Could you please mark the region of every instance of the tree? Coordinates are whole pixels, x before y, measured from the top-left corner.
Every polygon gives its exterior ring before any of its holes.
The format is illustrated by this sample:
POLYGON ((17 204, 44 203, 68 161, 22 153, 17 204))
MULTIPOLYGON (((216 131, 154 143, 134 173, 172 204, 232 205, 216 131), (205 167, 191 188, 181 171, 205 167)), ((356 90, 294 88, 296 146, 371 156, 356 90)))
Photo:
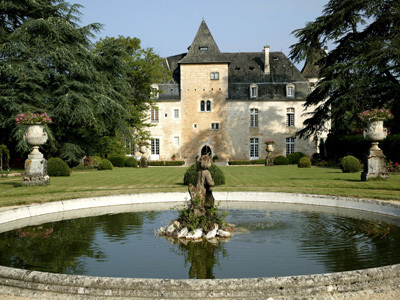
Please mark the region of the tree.
POLYGON ((132 138, 132 127, 140 127, 143 122, 142 117, 150 99, 150 88, 146 89, 150 84, 145 80, 150 80, 155 72, 156 64, 160 58, 150 50, 142 50, 138 39, 123 38, 109 39, 94 49, 90 39, 102 26, 96 23, 82 27, 78 27, 80 5, 70 5, 62 0, 14 1, 6 0, 0 2, 0 89, 0 114, 1 142, 15 147, 20 151, 26 151, 28 146, 21 140, 24 129, 15 125, 14 117, 21 112, 47 112, 53 119, 52 125, 47 128, 49 135, 49 145, 44 146, 46 151, 54 156, 60 156, 71 165, 76 163, 85 154, 94 154, 101 138, 106 136, 119 138, 124 141, 132 138), (132 75, 135 66, 138 74, 132 75), (16 146, 14 141, 20 141, 16 146))
POLYGON ((301 136, 309 136, 325 129, 323 124, 331 119, 333 128, 337 133, 349 131, 349 124, 358 123, 357 114, 369 108, 382 107, 390 108, 395 116, 392 126, 392 131, 400 132, 400 102, 399 98, 400 90, 400 2, 396 0, 378 0, 374 1, 364 0, 331 0, 325 7, 323 14, 314 21, 307 24, 304 28, 295 30, 293 33, 299 42, 291 46, 291 57, 296 63, 305 59, 309 62, 314 61, 319 70, 320 81, 315 90, 308 96, 305 107, 316 105, 316 109, 304 123, 305 128, 297 133, 301 136), (318 56, 316 50, 330 43, 335 43, 335 48, 327 54, 318 56))

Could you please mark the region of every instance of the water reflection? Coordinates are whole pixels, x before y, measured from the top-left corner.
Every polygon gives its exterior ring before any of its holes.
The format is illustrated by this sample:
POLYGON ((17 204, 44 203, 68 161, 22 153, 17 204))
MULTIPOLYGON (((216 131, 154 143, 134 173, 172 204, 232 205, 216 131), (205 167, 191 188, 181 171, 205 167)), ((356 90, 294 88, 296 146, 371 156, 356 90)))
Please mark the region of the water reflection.
POLYGON ((176 217, 177 211, 151 211, 106 215, 55 222, 21 228, 0 234, 0 264, 17 268, 50 272, 99 276, 156 278, 181 278, 202 279, 285 276, 345 271, 399 263, 400 234, 399 221, 383 222, 379 215, 371 219, 348 217, 335 212, 331 213, 310 211, 281 210, 268 208, 263 210, 231 209, 227 221, 243 228, 229 240, 211 243, 207 241, 190 242, 173 239, 168 241, 155 235, 154 231, 176 217))

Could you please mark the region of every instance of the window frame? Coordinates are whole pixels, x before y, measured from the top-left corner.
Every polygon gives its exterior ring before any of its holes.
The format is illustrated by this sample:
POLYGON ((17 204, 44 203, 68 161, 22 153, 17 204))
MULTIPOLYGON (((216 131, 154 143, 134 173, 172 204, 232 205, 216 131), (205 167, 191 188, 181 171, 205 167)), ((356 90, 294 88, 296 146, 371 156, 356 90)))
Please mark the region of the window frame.
POLYGON ((257 128, 259 125, 259 109, 257 108, 250 108, 250 127, 253 128, 257 128))
POLYGON ((286 152, 286 156, 290 154, 295 152, 295 138, 293 137, 287 137, 285 140, 285 146, 286 152))
POLYGON ((295 127, 295 108, 292 107, 288 107, 286 111, 286 126, 289 127, 295 127))
POLYGON ((250 160, 258 160, 259 158, 259 138, 250 138, 250 156, 250 160))
POLYGON ((180 119, 179 118, 180 113, 179 115, 179 109, 173 109, 174 118, 176 119, 180 119))
POLYGON ((291 83, 290 83, 286 85, 286 97, 289 98, 294 98, 295 96, 295 85, 291 83))
POLYGON ((179 136, 174 136, 173 139, 173 145, 175 146, 179 146, 180 144, 180 140, 179 136))
POLYGON ((211 112, 211 102, 212 101, 208 100, 206 102, 206 112, 211 112))
POLYGON ((250 97, 251 99, 255 99, 258 98, 258 85, 254 83, 250 85, 249 89, 250 97))
POLYGON ((158 138, 154 138, 152 139, 151 140, 151 145, 150 149, 151 151, 151 155, 160 155, 160 139, 158 138))
POLYGON ((150 110, 150 117, 151 123, 159 123, 159 108, 156 106, 152 106, 150 110))
POLYGON ((210 80, 219 80, 219 72, 211 72, 210 75, 210 80))
POLYGON ((220 128, 220 122, 212 122, 211 125, 211 130, 219 130, 220 128))

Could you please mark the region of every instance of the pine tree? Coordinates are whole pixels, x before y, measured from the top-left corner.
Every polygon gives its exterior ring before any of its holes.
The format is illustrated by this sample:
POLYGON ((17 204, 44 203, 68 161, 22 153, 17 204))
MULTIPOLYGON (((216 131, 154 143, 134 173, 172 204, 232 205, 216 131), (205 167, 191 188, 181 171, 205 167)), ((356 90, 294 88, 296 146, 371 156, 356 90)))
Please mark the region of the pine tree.
POLYGON ((308 23, 304 28, 296 30, 292 33, 300 40, 291 47, 291 59, 297 62, 307 59, 317 59, 316 63, 319 68, 320 82, 316 89, 311 93, 306 102, 306 108, 316 104, 317 110, 304 122, 305 128, 299 132, 299 136, 308 136, 324 129, 325 122, 331 119, 334 131, 338 133, 348 131, 352 125, 357 124, 357 114, 369 108, 382 107, 390 108, 396 117, 392 123, 392 131, 400 132, 399 122, 400 114, 400 2, 396 0, 378 0, 374 1, 364 0, 331 0, 326 6, 322 15, 313 22, 308 23), (334 42, 335 48, 327 54, 318 59, 315 55, 315 49, 334 42))

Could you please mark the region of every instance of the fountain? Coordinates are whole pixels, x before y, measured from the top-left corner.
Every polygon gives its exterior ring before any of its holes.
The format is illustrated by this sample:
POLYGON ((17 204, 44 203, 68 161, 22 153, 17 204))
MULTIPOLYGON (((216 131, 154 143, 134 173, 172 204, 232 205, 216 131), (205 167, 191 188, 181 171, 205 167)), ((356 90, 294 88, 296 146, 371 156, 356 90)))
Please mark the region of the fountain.
POLYGON ((175 238, 194 240, 204 238, 208 240, 219 238, 229 238, 234 230, 234 225, 225 222, 225 216, 219 213, 218 209, 215 204, 215 200, 212 193, 212 189, 215 184, 213 179, 209 170, 212 164, 212 158, 208 155, 202 155, 196 159, 197 173, 197 179, 196 186, 190 183, 188 189, 190 196, 190 201, 186 208, 181 211, 177 220, 171 221, 168 227, 163 227, 158 230, 159 235, 177 237, 175 238))
MULTIPOLYGON (((328 298, 337 295, 343 297, 357 293, 375 292, 378 285, 380 291, 389 291, 400 284, 400 265, 396 264, 381 267, 327 274, 304 275, 285 277, 267 277, 205 280, 125 278, 103 277, 58 274, 4 267, 0 266, 0 284, 2 293, 31 298, 56 298, 58 293, 73 299, 103 299, 117 297, 133 299, 146 297, 155 298, 229 298, 275 298, 295 299, 307 297, 328 298)), ((185 202, 186 193, 155 193, 157 194, 127 195, 73 200, 22 207, 0 212, 0 228, 2 232, 21 227, 21 221, 26 225, 41 224, 58 219, 66 220, 91 215, 120 212, 127 205, 132 205, 138 210, 152 203, 159 208, 166 205, 172 206, 176 201, 185 202)), ((229 192, 217 193, 213 192, 215 199, 226 201, 242 201, 246 207, 258 203, 279 203, 306 204, 311 207, 332 206, 333 212, 338 207, 347 208, 349 212, 366 211, 376 212, 396 218, 400 217, 400 205, 393 203, 336 197, 277 193, 239 192, 229 192)), ((204 267, 197 264, 193 273, 201 274, 204 267)), ((48 228, 44 228, 43 234, 50 234, 48 228)), ((186 258, 192 262, 193 255, 186 258)), ((377 221, 383 217, 377 216, 377 221)), ((188 251, 195 247, 195 243, 188 251)))

